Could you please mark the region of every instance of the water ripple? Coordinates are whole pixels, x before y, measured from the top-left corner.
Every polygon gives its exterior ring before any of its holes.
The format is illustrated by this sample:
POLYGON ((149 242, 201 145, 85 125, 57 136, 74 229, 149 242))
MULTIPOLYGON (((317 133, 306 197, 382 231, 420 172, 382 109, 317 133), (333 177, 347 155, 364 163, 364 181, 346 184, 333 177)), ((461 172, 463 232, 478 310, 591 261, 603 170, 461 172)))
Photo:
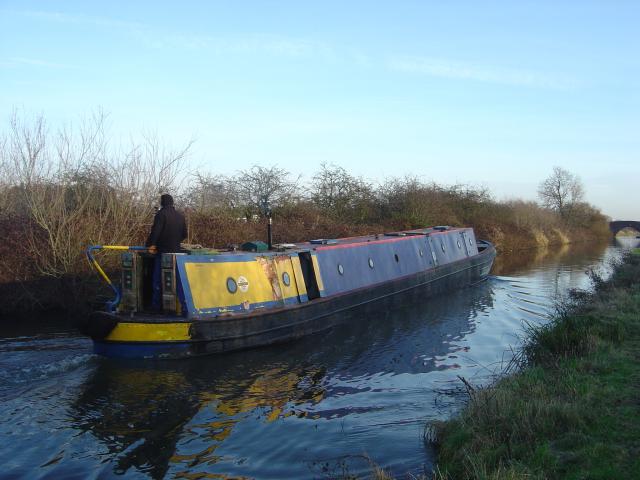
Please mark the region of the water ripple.
POLYGON ((330 478, 339 474, 369 475, 369 458, 398 476, 417 475, 430 468, 434 453, 421 441, 426 420, 447 418, 465 402, 465 391, 459 375, 475 384, 489 383, 503 370, 518 347, 525 324, 545 322, 558 294, 589 284, 585 271, 617 254, 615 248, 536 260, 529 268, 505 269, 479 285, 429 300, 422 306, 399 308, 289 344, 221 356, 177 362, 112 361, 92 356, 90 342, 67 332, 0 338, 0 426, 2 478, 109 478, 126 474, 126 478, 330 478))

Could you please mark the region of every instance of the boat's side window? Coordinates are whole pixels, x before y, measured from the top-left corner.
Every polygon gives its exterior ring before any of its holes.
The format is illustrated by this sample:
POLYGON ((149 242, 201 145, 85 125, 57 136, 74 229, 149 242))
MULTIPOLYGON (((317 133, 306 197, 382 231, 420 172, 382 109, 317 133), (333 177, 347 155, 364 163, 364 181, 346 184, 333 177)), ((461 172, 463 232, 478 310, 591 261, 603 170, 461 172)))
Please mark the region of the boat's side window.
POLYGON ((445 246, 443 242, 441 242, 441 248, 444 253, 445 251, 445 246))
POLYGON ((236 282, 233 278, 229 277, 228 277, 226 281, 227 290, 231 293, 236 293, 237 289, 237 284, 236 282))
POLYGON ((419 249, 419 256, 422 257, 423 257, 423 253, 424 254, 422 249, 419 249))
POLYGON ((397 254, 394 254, 395 261, 398 262, 399 262, 399 258, 397 254))
POLYGON ((372 258, 369 258, 368 260, 368 264, 371 269, 375 268, 374 267, 374 262, 372 258))
POLYGON ((344 269, 342 264, 338 264, 337 268, 340 275, 344 275, 344 269))
POLYGON ((457 244, 458 248, 461 249, 461 244, 459 240, 458 239, 457 244))
POLYGON ((470 247, 472 245, 472 241, 470 237, 468 240, 470 247))
POLYGON ((282 279, 285 286, 290 286, 290 277, 287 271, 282 274, 282 279))

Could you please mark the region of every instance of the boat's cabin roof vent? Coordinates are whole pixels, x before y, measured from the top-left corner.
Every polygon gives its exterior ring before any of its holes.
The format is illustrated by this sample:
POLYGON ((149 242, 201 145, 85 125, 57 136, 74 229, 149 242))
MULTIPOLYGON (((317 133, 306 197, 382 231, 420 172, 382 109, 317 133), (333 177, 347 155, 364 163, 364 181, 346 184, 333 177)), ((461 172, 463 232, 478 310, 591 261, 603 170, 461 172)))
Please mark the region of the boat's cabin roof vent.
POLYGON ((268 245, 264 242, 255 240, 253 241, 246 242, 242 244, 241 249, 242 251, 253 252, 264 252, 268 251, 268 245))
POLYGON ((335 239, 315 239, 310 241, 311 244, 332 245, 336 244, 339 242, 335 239))

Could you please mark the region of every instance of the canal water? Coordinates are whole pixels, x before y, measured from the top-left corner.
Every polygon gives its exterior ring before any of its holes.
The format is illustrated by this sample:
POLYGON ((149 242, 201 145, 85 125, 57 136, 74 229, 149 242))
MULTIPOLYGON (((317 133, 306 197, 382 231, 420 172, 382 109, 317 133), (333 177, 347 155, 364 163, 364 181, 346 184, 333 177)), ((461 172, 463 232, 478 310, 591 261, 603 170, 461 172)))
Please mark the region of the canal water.
POLYGON ((435 455, 423 436, 427 421, 451 417, 465 402, 461 376, 473 384, 486 384, 502 371, 520 343, 524 325, 545 322, 558 296, 573 288, 588 288, 588 269, 605 269, 626 248, 637 245, 640 240, 631 239, 610 245, 566 247, 555 251, 501 255, 489 279, 481 284, 396 311, 386 312, 292 343, 220 356, 171 362, 116 361, 92 355, 91 342, 53 323, 0 329, 0 477, 37 479, 138 478, 253 478, 257 479, 326 478, 370 475, 372 461, 401 479, 431 471, 435 455))

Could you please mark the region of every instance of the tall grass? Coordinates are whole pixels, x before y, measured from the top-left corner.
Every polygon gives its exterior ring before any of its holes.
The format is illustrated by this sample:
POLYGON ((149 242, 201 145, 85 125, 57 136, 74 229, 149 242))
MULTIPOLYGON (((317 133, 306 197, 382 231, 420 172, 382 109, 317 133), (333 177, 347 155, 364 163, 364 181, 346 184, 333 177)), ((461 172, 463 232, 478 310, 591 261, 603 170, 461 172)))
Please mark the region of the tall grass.
POLYGON ((439 479, 576 478, 638 478, 640 467, 636 451, 640 422, 637 408, 639 368, 637 360, 640 331, 640 321, 637 313, 640 308, 640 256, 631 255, 616 267, 612 279, 605 281, 595 276, 595 293, 580 292, 559 305, 557 312, 550 323, 530 329, 519 359, 521 369, 490 387, 472 390, 466 407, 458 417, 437 426, 440 445, 439 479))

